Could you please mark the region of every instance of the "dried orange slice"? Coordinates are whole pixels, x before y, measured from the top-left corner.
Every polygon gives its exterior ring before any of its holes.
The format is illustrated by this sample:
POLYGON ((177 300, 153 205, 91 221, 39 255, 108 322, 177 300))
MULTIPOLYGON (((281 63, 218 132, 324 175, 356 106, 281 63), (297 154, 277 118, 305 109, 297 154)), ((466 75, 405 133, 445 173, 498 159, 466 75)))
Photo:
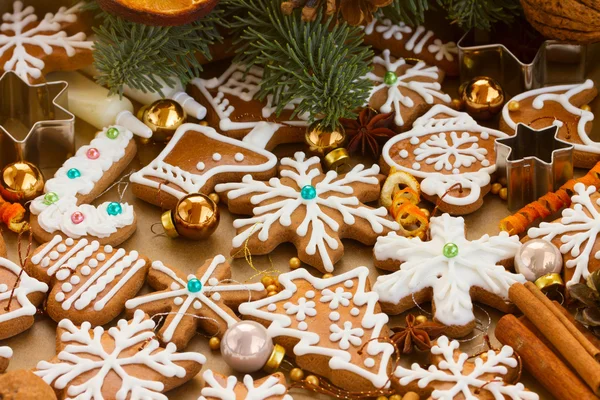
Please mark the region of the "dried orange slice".
POLYGON ((391 208, 393 200, 398 192, 403 189, 406 188, 410 189, 412 196, 416 195, 416 198, 411 199, 411 203, 418 204, 420 201, 420 186, 417 180, 411 175, 405 172, 392 170, 386 179, 383 185, 380 196, 380 204, 389 209, 391 208))
POLYGON ((400 231, 404 236, 409 237, 419 236, 420 237, 425 234, 429 226, 429 219, 417 205, 405 201, 396 211, 397 211, 394 216, 396 221, 400 226, 400 231))
POLYGON ((174 26, 188 24, 210 13, 214 7, 218 4, 219 0, 97 0, 102 9, 114 15, 116 15, 130 21, 147 25, 160 26, 174 26))

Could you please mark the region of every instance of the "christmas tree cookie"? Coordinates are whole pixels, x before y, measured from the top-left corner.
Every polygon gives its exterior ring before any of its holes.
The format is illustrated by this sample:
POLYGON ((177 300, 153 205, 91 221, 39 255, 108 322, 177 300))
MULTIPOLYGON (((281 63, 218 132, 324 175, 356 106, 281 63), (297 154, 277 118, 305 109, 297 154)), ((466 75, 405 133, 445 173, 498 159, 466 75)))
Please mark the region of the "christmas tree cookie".
POLYGON ((268 254, 281 243, 290 242, 297 246, 299 259, 324 272, 333 272, 334 265, 344 254, 341 238, 351 238, 366 244, 373 244, 378 237, 398 228, 398 224, 387 217, 387 209, 382 207, 375 209, 363 204, 378 199, 380 190, 379 166, 374 165, 368 169, 359 164, 346 174, 339 175, 332 170, 324 174, 318 157, 307 158, 303 152, 296 152, 293 158, 281 159, 280 177, 263 182, 248 174, 240 182, 216 185, 216 191, 223 194, 232 213, 254 215, 250 218, 234 220, 234 227, 238 230, 233 242, 232 255, 244 256, 237 250, 246 245, 251 254, 268 254))
POLYGON ((378 293, 383 310, 389 314, 399 314, 421 303, 431 301, 434 314, 434 320, 447 326, 446 334, 453 337, 463 337, 473 330, 476 322, 473 307, 474 300, 491 306, 505 312, 509 312, 513 309, 508 301, 508 289, 514 282, 526 282, 523 275, 509 272, 499 263, 512 261, 521 244, 517 236, 510 236, 505 231, 493 237, 486 235, 477 240, 471 241, 466 239, 464 219, 444 214, 439 217, 432 217, 430 221, 430 240, 424 242, 419 238, 408 238, 400 236, 393 232, 384 237, 380 237, 374 247, 375 267, 395 271, 391 274, 379 276, 373 290, 378 293))

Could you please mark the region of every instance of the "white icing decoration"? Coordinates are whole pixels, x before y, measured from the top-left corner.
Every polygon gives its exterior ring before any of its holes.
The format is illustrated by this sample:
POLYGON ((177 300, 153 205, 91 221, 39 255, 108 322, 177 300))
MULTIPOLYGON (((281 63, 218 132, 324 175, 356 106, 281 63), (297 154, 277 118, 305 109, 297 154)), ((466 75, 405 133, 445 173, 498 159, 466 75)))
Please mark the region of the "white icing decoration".
POLYGON ((275 304, 270 304, 267 308, 267 310, 272 312, 276 311, 277 307, 275 304))
POLYGON ((386 218, 387 210, 383 207, 375 209, 361 205, 357 197, 353 196, 354 190, 353 184, 358 183, 379 186, 378 174, 380 168, 376 165, 366 169, 361 163, 347 173, 339 176, 335 171, 329 171, 324 175, 316 166, 321 164, 318 157, 307 158, 303 152, 296 152, 293 158, 283 158, 280 165, 291 168, 280 171, 280 176, 286 179, 282 181, 278 178, 272 178, 269 182, 255 181, 250 174, 243 177, 242 182, 216 185, 215 190, 219 192, 226 192, 229 200, 251 194, 250 202, 254 205, 252 218, 234 220, 234 227, 238 229, 246 227, 247 229, 237 234, 232 241, 234 247, 241 247, 251 235, 256 233, 262 242, 269 240, 269 230, 275 224, 289 227, 292 223, 291 216, 300 206, 306 210, 305 218, 295 231, 297 235, 304 237, 310 232, 310 239, 305 250, 310 255, 318 254, 326 271, 333 272, 333 264, 328 249, 336 250, 339 246, 339 239, 336 233, 340 230, 340 224, 330 216, 333 211, 342 215, 344 225, 353 225, 358 217, 368 223, 373 232, 380 233, 384 231, 384 227, 394 230, 399 229, 396 222, 386 218), (315 187, 317 195, 314 199, 306 200, 302 198, 300 188, 311 184, 315 187), (285 185, 286 180, 294 182, 289 186, 285 185))
POLYGON ((68 246, 72 246, 74 244, 74 240, 72 238, 68 238, 65 240, 65 244, 68 246))
POLYGON ((351 288, 354 286, 354 282, 351 280, 347 280, 349 281, 344 282, 344 285, 345 287, 350 289, 351 288))
MULTIPOLYGON (((245 400, 267 400, 273 397, 282 396, 282 400, 292 400, 291 396, 287 394, 287 387, 275 376, 269 376, 260 386, 256 386, 254 381, 251 375, 245 375, 243 379, 243 384, 247 392, 245 400)), ((206 370, 203 374, 203 378, 206 386, 202 389, 200 398, 197 400, 207 400, 207 398, 214 398, 220 400, 235 400, 238 398, 235 392, 235 387, 239 384, 236 376, 231 376, 227 377, 225 386, 222 386, 216 378, 211 370, 206 370)))
MULTIPOLYGON (((247 173, 264 172, 273 168, 277 163, 277 157, 270 152, 245 141, 238 140, 219 134, 212 128, 196 124, 187 123, 179 127, 172 138, 163 150, 150 164, 130 176, 130 180, 134 183, 158 189, 160 183, 150 178, 156 178, 174 184, 177 188, 166 185, 161 185, 161 190, 179 199, 190 193, 201 192, 207 182, 212 178, 220 174, 235 173, 247 173), (234 151, 238 148, 254 153, 267 159, 264 163, 257 165, 245 165, 238 163, 233 164, 221 163, 209 169, 200 169, 199 160, 197 165, 198 171, 187 171, 175 166, 171 165, 164 161, 177 144, 188 131, 194 131, 229 146, 234 151)), ((198 152, 198 158, 212 157, 212 150, 201 147, 198 152)))
POLYGON ((215 301, 220 301, 221 299, 221 295, 218 293, 213 293, 211 296, 211 298, 215 301))
POLYGON ((316 303, 313 301, 308 301, 303 296, 298 300, 298 304, 294 304, 289 302, 285 303, 283 307, 288 315, 295 315, 296 321, 304 321, 307 316, 313 317, 317 315, 316 308, 315 310, 316 303))
POLYGON ((469 357, 468 353, 455 353, 459 348, 459 343, 455 341, 450 342, 446 336, 441 336, 431 350, 432 355, 441 357, 441 361, 427 369, 422 368, 418 363, 413 363, 410 369, 400 366, 393 373, 399 379, 400 386, 405 386, 413 382, 417 382, 419 388, 425 388, 432 382, 444 382, 444 385, 433 390, 431 397, 433 399, 452 400, 460 396, 468 400, 474 400, 481 398, 475 394, 480 392, 487 397, 483 392, 488 391, 491 398, 497 399, 528 400, 536 400, 540 397, 534 392, 527 391, 522 383, 512 385, 503 381, 502 376, 508 373, 508 368, 516 368, 520 362, 513 356, 514 351, 511 347, 505 346, 497 353, 493 350, 488 350, 486 360, 478 356, 473 363, 473 370, 464 368, 469 357))
POLYGON ((7 346, 0 346, 0 358, 3 358, 8 359, 12 358, 13 352, 11 348, 7 346))
POLYGON ((2 17, 3 22, 0 26, 0 58, 10 51, 12 54, 2 67, 6 71, 14 70, 19 77, 27 82, 41 78, 45 64, 43 60, 30 53, 32 47, 41 49, 44 55, 51 55, 57 48, 69 57, 76 56, 76 49, 83 49, 92 50, 93 41, 86 41, 86 35, 82 31, 71 36, 61 29, 66 24, 76 23, 83 3, 80 3, 69 8, 61 6, 55 14, 48 13, 39 22, 34 7, 30 6, 25 7, 21 1, 13 1, 13 13, 5 13, 2 17), (1 32, 11 32, 9 35, 1 32))
POLYGON ((199 171, 203 171, 205 168, 205 163, 203 162, 198 162, 196 167, 199 171))
POLYGON ((216 278, 213 277, 208 280, 208 284, 212 286, 217 286, 219 284, 219 280, 216 278))
POLYGON ((444 197, 444 203, 459 206, 466 206, 474 203, 480 199, 482 188, 490 183, 490 174, 496 171, 495 156, 491 164, 485 156, 488 152, 476 145, 480 140, 484 140, 507 137, 506 133, 481 126, 471 117, 466 113, 456 111, 444 105, 439 104, 434 106, 425 114, 415 121, 411 130, 395 136, 384 145, 382 152, 383 159, 389 166, 409 173, 422 180, 421 185, 421 191, 431 196, 444 197), (410 168, 393 160, 398 155, 403 158, 401 154, 392 153, 392 148, 398 143, 408 140, 415 146, 420 143, 420 138, 428 138, 414 150, 413 158, 415 161, 410 168), (461 184, 463 189, 469 189, 468 195, 461 197, 454 196, 445 193, 457 183, 461 184), (436 172, 421 171, 421 162, 435 165, 436 172), (459 168, 478 165, 478 170, 471 172, 461 172, 459 168), (441 113, 449 116, 442 118, 436 118, 441 113), (459 137, 458 132, 463 132, 459 137))
POLYGON ((379 277, 373 288, 379 295, 380 301, 397 305, 402 300, 426 288, 432 288, 436 319, 446 325, 464 326, 475 320, 470 290, 474 286, 494 294, 508 302, 508 289, 513 283, 526 281, 523 275, 508 272, 499 262, 514 257, 521 245, 517 235, 509 236, 507 232, 501 232, 496 236, 485 235, 474 241, 467 240, 465 236, 464 218, 444 214, 439 217, 432 217, 430 221, 431 240, 423 242, 420 238, 408 238, 399 236, 392 232, 384 237, 379 237, 373 250, 376 260, 395 260, 401 262, 399 270, 391 274, 379 277), (458 255, 449 259, 443 255, 443 247, 449 243, 454 243, 458 248, 458 255))
POLYGON ((583 183, 579 182, 573 187, 572 208, 565 208, 559 221, 549 223, 543 222, 536 228, 530 228, 527 233, 530 238, 541 238, 550 241, 560 236, 560 252, 565 255, 569 254, 573 258, 565 262, 565 267, 573 269, 573 275, 567 283, 568 286, 578 283, 583 279, 587 279, 590 273, 588 267, 592 256, 595 260, 600 260, 600 250, 592 254, 600 229, 600 215, 599 211, 600 199, 593 201, 589 195, 596 193, 596 187, 592 186, 585 187, 583 183))
POLYGON ((155 322, 146 318, 143 312, 138 310, 131 321, 121 320, 113 327, 106 331, 101 327, 92 328, 90 323, 84 322, 79 328, 70 321, 63 318, 58 327, 66 331, 60 336, 61 342, 69 344, 58 354, 56 362, 39 361, 35 373, 48 384, 59 390, 65 390, 65 394, 70 398, 102 398, 101 392, 108 373, 116 374, 121 382, 115 398, 123 399, 128 398, 134 399, 165 400, 165 396, 160 393, 165 389, 163 382, 145 379, 142 374, 130 375, 126 366, 133 366, 138 370, 143 367, 162 375, 165 379, 173 377, 184 378, 187 373, 186 369, 177 363, 186 361, 204 364, 207 360, 202 354, 195 352, 177 353, 175 344, 170 343, 163 349, 155 338, 154 331, 155 322), (115 347, 105 348, 100 340, 102 336, 109 336, 115 347), (137 352, 128 354, 124 351, 133 348, 140 348, 137 352), (90 354, 92 358, 84 357, 79 354, 90 354))
POLYGON ((316 294, 315 293, 314 291, 310 290, 306 292, 305 297, 310 299, 314 298, 316 294))
POLYGON ((330 327, 331 334, 329 339, 333 342, 339 342, 339 347, 343 350, 347 350, 350 346, 351 343, 354 346, 360 346, 362 343, 362 339, 361 339, 364 334, 364 330, 361 328, 353 328, 352 322, 348 321, 344 321, 342 329, 336 324, 332 324, 330 327))
POLYGON ((61 253, 65 252, 67 248, 65 244, 60 244, 62 245, 57 246, 57 251, 61 253))
POLYGON ((58 303, 59 302, 65 301, 64 300, 66 296, 64 292, 59 292, 55 294, 55 299, 58 303))
POLYGON ((122 203, 122 213, 117 215, 108 215, 107 208, 110 202, 104 202, 97 207, 87 204, 78 205, 77 196, 89 194, 96 184, 111 167, 125 156, 125 151, 133 138, 133 133, 120 126, 113 126, 119 130, 119 135, 114 139, 107 138, 107 130, 113 127, 104 128, 89 145, 80 147, 74 156, 67 160, 63 165, 45 185, 44 193, 55 192, 60 199, 55 203, 50 205, 44 204, 44 195, 41 195, 32 201, 30 207, 32 214, 37 215, 38 222, 41 228, 50 234, 59 231, 72 238, 87 236, 106 238, 117 232, 118 229, 132 225, 135 218, 133 207, 126 203, 122 203), (93 147, 100 151, 100 157, 94 160, 87 158, 87 150, 93 147), (70 168, 76 168, 81 172, 81 176, 73 179, 68 178, 67 173, 70 168), (77 224, 72 221, 71 217, 74 212, 80 212, 84 217, 83 221, 77 224))
POLYGON ((220 161, 222 157, 221 154, 217 153, 214 153, 212 157, 214 161, 220 161))
MULTIPOLYGON (((31 277, 17 265, 10 260, 0 257, 0 268, 9 272, 15 279, 10 282, 10 290, 0 292, 0 302, 5 304, 12 295, 13 305, 8 312, 3 305, 0 309, 0 324, 25 316, 32 316, 36 314, 37 309, 31 302, 28 297, 31 294, 38 292, 46 293, 49 287, 44 283, 37 280, 31 277), (20 277, 18 285, 13 291, 13 284, 16 280, 19 275, 20 277)), ((3 285, 8 286, 5 282, 3 285)))
POLYGON ((338 321, 340 318, 341 317, 339 313, 334 311, 329 314, 329 319, 334 322, 338 321))
MULTIPOLYGON (((272 338, 283 337, 296 338, 298 342, 293 349, 294 354, 298 356, 314 354, 329 357, 329 367, 333 370, 344 370, 358 375, 370 381, 377 387, 387 387, 389 383, 387 369, 391 356, 394 352, 393 346, 389 343, 372 340, 365 347, 366 353, 371 357, 378 357, 378 366, 366 369, 362 366, 352 363, 352 355, 349 351, 327 345, 328 337, 321 337, 315 332, 293 328, 291 316, 283 312, 275 313, 267 310, 269 304, 284 302, 294 296, 299 289, 294 281, 307 281, 313 289, 319 291, 337 286, 348 280, 354 280, 352 303, 358 307, 362 307, 363 316, 359 321, 364 332, 362 340, 366 341, 381 336, 381 331, 388 321, 387 315, 374 312, 378 302, 377 293, 365 291, 369 273, 369 269, 365 267, 360 267, 328 279, 322 279, 314 277, 305 269, 299 269, 279 275, 279 281, 284 289, 274 296, 251 302, 241 304, 239 310, 241 314, 268 322, 268 333, 272 338)), ((314 323, 319 320, 319 315, 301 322, 309 328, 308 322, 314 323)))
MULTIPOLYGON (((574 146, 574 150, 590 153, 600 154, 600 143, 593 141, 587 134, 585 129, 587 124, 594 120, 594 114, 590 111, 584 110, 571 104, 571 98, 582 92, 594 88, 594 82, 588 78, 585 82, 578 84, 551 86, 532 90, 521 93, 510 100, 518 102, 531 97, 535 97, 532 103, 533 108, 539 110, 543 108, 546 102, 557 102, 567 111, 571 114, 579 117, 577 128, 577 135, 582 143, 576 143, 570 140, 568 141, 574 146)), ((516 129, 517 123, 511 117, 507 102, 502 111, 502 117, 505 123, 512 129, 516 129)), ((563 125, 561 121, 556 120, 553 124, 560 127, 563 125)))
POLYGON ((354 307, 350 310, 350 314, 353 316, 358 316, 360 314, 360 310, 358 308, 354 307))
MULTIPOLYGON (((387 91, 387 98, 384 104, 380 108, 380 112, 387 113, 395 111, 395 124, 399 126, 404 126, 404 121, 402 117, 402 112, 403 107, 411 108, 415 106, 414 101, 410 98, 409 93, 416 93, 426 104, 433 104, 436 98, 447 103, 451 102, 451 97, 447 94, 441 92, 441 84, 436 81, 422 81, 423 78, 434 80, 439 79, 439 69, 434 66, 427 66, 424 62, 420 61, 418 63, 404 71, 402 75, 397 76, 396 82, 390 85, 385 82, 383 77, 371 72, 367 73, 366 78, 373 81, 375 83, 371 90, 369 97, 370 98, 376 93, 382 90, 387 91)), ((375 56, 373 60, 373 65, 380 65, 384 67, 386 71, 396 72, 398 68, 406 65, 406 61, 402 58, 393 61, 389 50, 384 50, 381 56, 375 56)))
POLYGON ((217 293, 221 296, 225 296, 228 292, 239 291, 248 293, 250 291, 261 291, 265 289, 262 283, 242 284, 228 284, 210 285, 209 282, 218 266, 226 262, 224 255, 217 255, 212 260, 205 273, 200 278, 190 274, 188 279, 195 278, 199 280, 202 285, 202 289, 198 292, 190 292, 187 288, 187 283, 183 280, 172 270, 159 261, 154 261, 150 268, 159 272, 180 285, 174 288, 172 284, 169 291, 164 291, 145 295, 131 299, 126 302, 126 308, 131 309, 137 309, 155 301, 161 301, 165 299, 175 299, 179 297, 183 298, 184 300, 177 311, 177 315, 168 323, 161 339, 166 342, 170 342, 180 323, 183 317, 192 318, 185 315, 196 300, 202 305, 206 306, 219 318, 223 320, 229 328, 238 321, 223 309, 223 305, 215 303, 209 296, 217 293))
POLYGON ((366 367, 371 368, 375 365, 375 360, 371 358, 367 358, 366 360, 365 358, 364 364, 366 367))
POLYGON ((7 285, 3 283, 1 284, 0 285, 0 293, 2 293, 8 291, 8 285, 7 285))
POLYGON ((54 276, 60 282, 68 280, 70 282, 62 282, 61 291, 68 293, 73 292, 73 285, 82 284, 63 301, 61 307, 65 310, 73 309, 81 311, 93 304, 93 311, 101 311, 113 298, 146 264, 145 260, 140 258, 138 252, 133 251, 128 254, 123 248, 115 250, 110 246, 103 246, 104 251, 111 250, 108 260, 104 253, 98 253, 95 258, 91 258, 100 248, 99 242, 83 239, 73 243, 71 248, 58 260, 44 265, 43 261, 47 258, 47 254, 51 253, 52 249, 62 244, 62 236, 56 235, 52 240, 46 244, 32 257, 31 262, 35 265, 39 265, 50 276, 54 276), (98 267, 98 260, 103 264, 92 272, 90 266, 98 267), (74 274, 79 268, 83 279, 74 274), (110 285, 111 289, 107 293, 103 293, 110 285))
POLYGON ((454 61, 454 55, 458 55, 458 48, 456 43, 452 41, 444 43, 439 39, 436 38, 427 48, 429 52, 435 54, 435 59, 438 61, 442 61, 444 58, 448 61, 454 61))
POLYGON ((330 309, 335 310, 340 306, 348 306, 352 297, 352 293, 344 291, 344 288, 338 287, 333 291, 329 289, 324 289, 321 293, 322 297, 320 299, 320 303, 328 303, 330 309))
POLYGON ((244 159, 244 155, 241 153, 236 153, 234 156, 235 161, 240 162, 242 162, 244 159))
POLYGON ((308 328, 308 324, 304 321, 302 321, 298 323, 298 329, 301 331, 306 331, 308 328))

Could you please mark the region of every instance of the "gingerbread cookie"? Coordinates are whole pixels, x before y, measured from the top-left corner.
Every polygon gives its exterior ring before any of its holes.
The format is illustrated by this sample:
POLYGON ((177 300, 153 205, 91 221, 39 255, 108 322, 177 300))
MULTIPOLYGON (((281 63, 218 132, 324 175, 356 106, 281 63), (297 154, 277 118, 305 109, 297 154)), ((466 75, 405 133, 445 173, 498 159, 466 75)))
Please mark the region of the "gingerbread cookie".
POLYGON ((281 143, 296 143, 303 142, 308 124, 306 115, 296 115, 294 108, 302 99, 298 98, 288 104, 278 117, 276 114, 276 106, 272 106, 272 95, 268 95, 265 101, 261 101, 256 98, 260 89, 263 72, 261 68, 254 66, 247 70, 243 65, 233 64, 221 75, 210 79, 197 78, 192 81, 191 90, 192 95, 208 109, 206 119, 210 126, 218 127, 220 133, 240 140, 251 132, 252 134, 246 141, 252 140, 254 144, 262 148, 271 149, 281 143))
POLYGON ((395 57, 416 58, 421 60, 428 64, 437 66, 449 76, 459 76, 458 53, 458 47, 454 41, 445 42, 435 36, 433 31, 429 30, 422 26, 411 27, 401 22, 395 25, 390 19, 379 19, 375 18, 369 24, 364 27, 365 34, 364 39, 365 44, 370 45, 379 50, 384 50, 389 49, 390 53, 395 57))
POLYGON ((386 172, 391 167, 410 173, 421 180, 421 190, 424 198, 439 206, 440 210, 453 214, 467 214, 475 211, 483 205, 483 198, 490 188, 490 175, 496 171, 496 160, 495 139, 507 137, 503 132, 481 126, 467 113, 459 112, 443 105, 437 105, 415 121, 411 130, 395 136, 386 143, 382 151, 381 167, 386 172))
POLYGON ((274 175, 278 158, 271 153, 251 143, 234 139, 220 134, 210 127, 194 124, 184 124, 178 128, 173 137, 161 153, 147 166, 131 175, 130 179, 133 184, 133 193, 144 201, 166 208, 174 207, 180 198, 190 193, 198 192, 207 194, 211 193, 217 183, 239 181, 246 174, 250 173, 257 179, 267 179, 274 175))
POLYGON ((45 73, 57 70, 77 70, 93 63, 92 50, 94 41, 86 41, 86 34, 80 31, 84 25, 78 22, 78 17, 81 11, 83 2, 69 8, 61 6, 55 14, 48 13, 40 20, 35 13, 34 7, 30 6, 25 7, 22 1, 13 1, 13 13, 5 13, 2 17, 2 23, 0 27, 0 65, 4 71, 15 71, 25 82, 36 83, 43 82, 45 73))
POLYGON ((20 267, 11 261, 5 258, 0 258, 0 340, 14 336, 30 328, 34 322, 34 317, 37 312, 37 306, 41 304, 48 289, 47 285, 30 276, 20 267))
POLYGON ((415 362, 410 369, 400 366, 394 371, 394 385, 399 392, 415 391, 423 398, 451 400, 466 399, 497 400, 501 399, 524 400, 536 400, 540 398, 536 393, 526 390, 522 383, 515 383, 520 377, 519 361, 512 348, 506 345, 499 351, 490 350, 486 353, 481 354, 474 360, 469 360, 470 356, 459 351, 459 343, 442 335, 431 349, 431 365, 427 370, 415 362))
POLYGON ((395 112, 394 122, 398 131, 405 131, 410 129, 414 121, 436 104, 451 103, 451 97, 441 91, 441 83, 443 79, 443 74, 436 66, 427 66, 424 62, 420 61, 412 65, 402 58, 396 59, 390 55, 390 50, 384 50, 381 56, 375 56, 373 60, 373 70, 366 75, 367 79, 373 81, 373 86, 369 95, 368 106, 383 113, 395 112))
POLYGON ((13 352, 11 348, 7 346, 0 346, 0 373, 3 373, 8 367, 11 357, 12 359, 13 352))
POLYGON ((57 350, 59 354, 49 362, 40 360, 34 372, 57 391, 59 399, 127 399, 165 399, 161 394, 168 391, 188 381, 198 374, 206 360, 202 354, 194 352, 177 353, 175 345, 170 343, 163 349, 154 337, 155 323, 141 311, 136 311, 131 321, 120 320, 116 326, 105 331, 102 327, 92 328, 91 324, 85 322, 79 327, 65 319, 59 323, 57 331, 57 350))
POLYGON ((334 265, 343 255, 344 250, 340 238, 351 238, 366 244, 373 244, 378 236, 399 228, 398 224, 387 217, 387 210, 383 207, 375 209, 362 204, 377 200, 380 191, 379 168, 376 164, 369 168, 357 164, 349 173, 338 175, 334 170, 324 174, 318 157, 307 158, 303 152, 296 152, 293 158, 281 159, 280 178, 273 178, 265 183, 247 174, 240 183, 218 184, 215 189, 218 193, 223 192, 231 213, 255 215, 251 218, 234 220, 234 227, 238 230, 233 242, 232 255, 244 256, 237 250, 245 245, 252 254, 268 254, 281 243, 292 242, 298 250, 300 259, 324 272, 333 272, 334 265))
POLYGON ((287 387, 285 377, 282 373, 278 372, 258 380, 254 381, 251 375, 245 375, 240 383, 236 376, 226 376, 216 373, 211 370, 206 370, 203 374, 205 385, 198 400, 292 400, 291 396, 287 394, 287 387))
POLYGON ((26 269, 31 275, 52 286, 46 306, 49 316, 57 322, 66 318, 77 324, 88 322, 94 326, 103 325, 113 320, 124 310, 126 301, 134 297, 142 287, 151 262, 136 251, 129 252, 120 248, 114 248, 109 245, 102 246, 98 241, 64 239, 57 235, 49 242, 39 247, 27 263, 26 269))
POLYGON ((33 373, 33 372, 26 370, 16 370, 0 375, 0 399, 9 400, 32 400, 36 399, 43 400, 57 400, 56 395, 51 387, 33 373))
POLYGON ((600 195, 595 186, 586 186, 582 183, 576 183, 573 188, 572 205, 562 211, 562 216, 551 223, 541 222, 539 227, 529 228, 526 239, 541 238, 553 242, 560 250, 562 254, 565 268, 563 269, 564 279, 568 286, 584 281, 593 272, 600 269, 600 241, 598 235, 600 231, 600 195))
POLYGON ((474 241, 466 240, 464 219, 444 214, 439 217, 432 217, 429 225, 431 241, 423 241, 419 238, 408 238, 399 236, 394 232, 384 237, 380 237, 374 247, 375 266, 387 270, 396 271, 389 275, 380 276, 372 289, 378 293, 383 310, 389 314, 399 314, 421 303, 431 301, 435 320, 447 326, 446 335, 453 337, 463 337, 473 330, 476 322, 473 310, 473 300, 486 304, 505 312, 511 312, 511 306, 508 300, 508 289, 514 282, 526 282, 523 275, 508 272, 499 262, 511 262, 521 245, 518 236, 510 236, 505 232, 500 232, 498 236, 485 235, 474 241))
POLYGON ((127 203, 105 202, 96 207, 88 204, 101 194, 122 174, 136 154, 137 149, 132 132, 121 126, 114 126, 103 129, 90 144, 79 148, 76 155, 67 160, 54 176, 45 183, 44 194, 31 201, 30 210, 32 215, 30 222, 34 237, 39 243, 50 242, 56 234, 74 239, 83 238, 90 240, 97 240, 102 244, 116 246, 128 239, 136 230, 136 217, 132 206, 127 203))
POLYGON ((380 312, 377 294, 370 290, 369 271, 367 267, 359 267, 340 275, 325 279, 316 278, 303 268, 279 275, 279 282, 284 288, 279 293, 261 300, 241 304, 239 309, 241 314, 265 325, 276 343, 286 348, 286 354, 294 358, 297 365, 303 369, 324 377, 337 386, 350 391, 365 391, 389 385, 390 359, 395 349, 390 343, 371 339, 388 336, 388 316, 380 312))
POLYGON ((165 316, 164 321, 158 332, 159 339, 164 343, 173 342, 179 350, 185 348, 189 341, 195 336, 198 329, 221 338, 228 328, 240 320, 235 313, 242 302, 265 297, 266 292, 262 283, 243 284, 231 280, 231 268, 224 256, 218 255, 206 261, 198 270, 196 275, 186 274, 159 261, 153 262, 148 276, 148 284, 158 291, 129 300, 126 304, 129 314, 140 309, 152 316, 158 315, 165 316))
POLYGON ((552 86, 526 91, 514 97, 504 106, 500 123, 500 129, 510 135, 514 135, 517 124, 522 123, 530 126, 535 129, 541 129, 553 125, 559 126, 557 138, 574 145, 573 162, 575 167, 586 168, 592 168, 600 159, 600 143, 593 140, 589 137, 594 117, 593 112, 579 108, 589 103, 597 96, 598 92, 593 81, 589 79, 583 83, 567 85, 552 86), (511 103, 518 104, 518 108, 511 107, 511 103))

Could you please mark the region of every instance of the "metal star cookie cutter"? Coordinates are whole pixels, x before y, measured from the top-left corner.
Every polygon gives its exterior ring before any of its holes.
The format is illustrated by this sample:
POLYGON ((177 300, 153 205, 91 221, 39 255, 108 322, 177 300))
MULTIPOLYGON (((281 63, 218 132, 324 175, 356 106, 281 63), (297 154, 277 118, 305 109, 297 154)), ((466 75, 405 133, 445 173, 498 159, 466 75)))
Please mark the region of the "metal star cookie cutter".
POLYGON ((498 81, 506 92, 512 96, 524 91, 555 84, 579 83, 586 80, 586 61, 588 50, 592 52, 593 46, 571 44, 553 40, 544 41, 531 63, 525 63, 520 60, 504 45, 494 42, 489 32, 471 30, 464 35, 457 44, 459 51, 459 65, 461 82, 465 82, 477 76, 488 76, 498 81))
POLYGON ((516 129, 516 135, 495 140, 497 173, 499 177, 505 177, 507 181, 508 195, 508 206, 511 211, 518 209, 551 191, 555 191, 573 177, 573 145, 557 138, 559 127, 555 125, 540 130, 536 130, 520 122, 516 129))
POLYGON ((75 117, 66 108, 68 103, 67 94, 68 83, 64 82, 57 82, 37 84, 30 84, 24 81, 14 71, 7 71, 0 78, 0 168, 15 161, 27 161, 31 162, 40 168, 51 168, 60 166, 74 152, 74 127, 75 117))

